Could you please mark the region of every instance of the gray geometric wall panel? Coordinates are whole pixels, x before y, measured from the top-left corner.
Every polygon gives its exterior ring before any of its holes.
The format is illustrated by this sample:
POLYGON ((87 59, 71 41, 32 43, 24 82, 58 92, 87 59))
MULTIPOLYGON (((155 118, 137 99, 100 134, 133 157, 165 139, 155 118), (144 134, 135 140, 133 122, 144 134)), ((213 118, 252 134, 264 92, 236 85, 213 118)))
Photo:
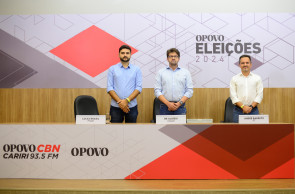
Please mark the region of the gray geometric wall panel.
POLYGON ((17 85, 21 82, 30 77, 36 73, 37 73, 35 70, 26 65, 12 57, 0 50, 0 88, 11 88, 17 85))

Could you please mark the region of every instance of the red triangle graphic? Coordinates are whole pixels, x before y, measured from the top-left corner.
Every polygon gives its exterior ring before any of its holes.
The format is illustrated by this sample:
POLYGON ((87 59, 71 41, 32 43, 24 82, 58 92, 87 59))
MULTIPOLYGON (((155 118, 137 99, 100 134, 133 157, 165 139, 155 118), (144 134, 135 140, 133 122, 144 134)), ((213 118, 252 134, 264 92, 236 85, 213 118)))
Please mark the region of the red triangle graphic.
POLYGON ((260 178, 264 179, 279 178, 294 178, 294 158, 292 158, 292 159, 275 169, 269 173, 262 177, 260 178), (291 169, 293 170, 290 170, 291 169))
MULTIPOLYGON (((118 56, 119 52, 119 47, 125 43, 117 38, 94 25, 93 25, 63 43, 50 51, 53 54, 60 58, 89 75, 94 77, 103 72, 107 70, 111 66, 121 62, 118 56)), ((135 54, 138 50, 130 46, 132 51, 131 54, 135 54)))
MULTIPOLYGON (((246 161, 243 161, 201 136, 197 135, 189 140, 163 155, 125 178, 126 179, 226 179, 249 178, 261 178, 267 173, 276 169, 284 163, 294 157, 294 133, 291 133, 246 161)), ((287 163, 289 164, 284 166, 279 172, 285 172, 289 171, 294 172, 294 163, 287 163)), ((279 177, 284 178, 291 178, 295 175, 291 175, 283 173, 279 177)), ((269 175, 268 178, 278 178, 275 176, 269 175)))
MULTIPOLYGON (((269 172, 288 161, 292 158, 294 158, 294 133, 292 132, 287 135, 281 138, 261 151, 255 154, 250 158, 246 161, 242 160, 231 153, 226 149, 211 141, 201 135, 200 134, 183 143, 183 145, 211 161, 213 163, 219 166, 223 169, 239 178, 247 179, 252 178, 260 178, 269 172)), ((231 136, 231 139, 228 139, 230 148, 236 146, 236 141, 233 137, 237 136, 231 136)), ((264 136, 260 135, 262 144, 263 144, 265 139, 264 137, 269 134, 265 133, 264 136)), ((250 141, 245 143, 246 145, 254 143, 250 141)), ((241 148, 241 152, 246 152, 247 150, 241 148)), ((255 146, 256 145, 260 146, 260 142, 256 142, 255 146)), ((225 136, 220 135, 219 138, 225 138, 225 136)), ((271 132, 278 129, 273 128, 271 132)), ((294 169, 293 166, 290 170, 294 169)), ((217 134, 212 134, 215 136, 217 134)))
POLYGON ((183 145, 179 145, 179 146, 163 155, 125 178, 126 179, 237 179, 237 177, 226 171, 205 158, 194 152, 183 145))

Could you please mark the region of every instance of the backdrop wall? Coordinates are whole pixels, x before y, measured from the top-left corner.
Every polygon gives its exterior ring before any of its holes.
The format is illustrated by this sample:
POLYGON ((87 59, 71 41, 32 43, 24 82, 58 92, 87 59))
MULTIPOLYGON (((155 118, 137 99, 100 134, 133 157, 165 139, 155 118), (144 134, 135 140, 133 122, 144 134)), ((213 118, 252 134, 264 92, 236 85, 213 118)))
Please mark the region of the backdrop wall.
MULTIPOLYGON (((275 24, 283 25, 287 32, 283 37, 293 37, 294 31, 294 25, 282 24, 281 21, 272 20, 270 14, 276 12, 276 15, 289 16, 282 21, 291 23, 294 21, 295 3, 293 0, 269 1, 264 0, 258 1, 251 0, 246 3, 241 0, 232 0, 186 1, 157 1, 153 0, 146 2, 142 2, 133 0, 127 1, 108 1, 104 0, 100 1, 88 0, 85 1, 49 0, 40 1, 34 0, 23 1, 17 0, 8 1, 0 0, 0 11, 2 24, 12 19, 15 21, 31 21, 38 23, 44 18, 44 14, 56 21, 60 21, 59 19, 67 20, 68 16, 74 14, 82 14, 81 18, 90 14, 100 15, 105 14, 125 15, 142 13, 147 14, 158 15, 157 13, 169 14, 178 13, 183 13, 182 15, 187 16, 191 13, 202 14, 207 12, 206 16, 228 13, 241 13, 236 15, 240 18, 244 18, 250 15, 253 22, 253 15, 267 14, 264 25, 269 26, 269 21, 277 23, 275 24), (66 16, 58 14, 67 14, 66 16)), ((81 87, 101 87, 89 81, 89 77, 85 79, 88 75, 84 74, 84 77, 73 71, 72 75, 74 80, 81 79, 75 83, 76 89, 0 89, 0 108, 1 122, 73 122, 73 100, 76 95, 85 94, 93 95, 98 99, 108 97, 104 89, 78 89, 81 87)), ((218 83, 224 83, 220 88, 213 89, 211 85, 201 84, 200 80, 195 83, 195 87, 209 87, 207 88, 195 88, 195 95, 190 101, 194 106, 188 109, 188 118, 214 118, 214 122, 218 122, 223 119, 224 104, 225 100, 228 96, 228 88, 226 88, 229 80, 227 78, 218 83)), ((291 88, 273 88, 265 89, 264 95, 265 95, 261 108, 262 112, 270 115, 271 122, 290 122, 294 123, 295 114, 294 109, 295 103, 294 86, 286 85, 268 85, 269 81, 264 78, 264 83, 266 87, 293 87, 291 88)), ((144 89, 143 93, 139 96, 140 108, 139 122, 149 122, 151 117, 153 94, 152 89, 144 89)), ((28 43, 31 37, 21 29, 18 23, 8 23, 12 25, 10 32, 2 28, 2 37, 9 37, 13 40, 22 43, 23 48, 33 48, 28 43), (20 37, 24 37, 23 41, 20 37)), ((288 74, 287 68, 294 68, 294 55, 289 65, 278 63, 270 64, 264 67, 269 67, 273 68, 274 75, 277 74, 282 80, 292 84, 293 79, 280 76, 280 72, 284 71, 288 74)), ((49 51, 56 47, 52 46, 49 50, 46 46, 42 45, 39 49, 30 49, 39 55, 38 59, 51 58, 39 51, 45 49, 45 53, 53 55, 49 51)), ((51 64, 63 69, 67 68, 71 69, 69 65, 53 56, 51 64), (62 65, 55 65, 59 63, 62 65)), ((29 67, 24 70, 32 78, 38 75, 39 70, 29 67)), ((14 47, 10 45, 1 44, 6 50, 6 54, 13 54, 14 47)), ((29 80, 28 76, 24 76, 21 82, 10 82, 15 84, 8 87, 14 87, 29 80)), ((293 48, 295 39, 291 39, 293 42, 287 41, 276 41, 272 43, 286 43, 293 48)), ((99 101, 99 107, 102 111, 102 114, 108 112, 108 107, 103 107, 99 101)), ((234 64, 233 60, 231 64, 234 69, 231 73, 232 75, 240 70, 234 64)), ((278 30, 276 40, 282 40, 282 35, 278 30)), ((30 58, 23 55, 21 63, 26 62, 30 58)), ((217 80, 218 82, 220 74, 214 74, 215 78, 212 83, 217 80)), ((262 66, 256 70, 263 76, 262 66)), ((194 40, 193 45, 197 44, 196 37, 196 33, 193 34, 194 40)), ((37 83, 45 84, 40 76, 37 83)), ((71 85, 65 84, 64 88, 71 88, 71 85)), ((51 76, 50 80, 52 81, 58 77, 51 76)), ((192 58, 197 59, 197 55, 195 52, 192 58)), ((164 54, 165 49, 159 53, 164 54)), ((165 63, 163 56, 161 62, 165 63)), ((215 33, 219 35, 224 35, 221 33, 215 33)), ((163 14, 158 16, 163 18, 163 14)), ((263 32, 260 36, 265 36, 263 32)), ((236 42, 237 38, 232 40, 236 42)), ((14 50, 15 54, 19 53, 14 50)), ((51 69, 47 69, 49 73, 51 69)), ((255 21, 256 26, 259 26, 255 21)), ((36 42, 37 39, 32 39, 36 42)))
POLYGON ((167 66, 166 50, 173 47, 179 48, 181 54, 179 66, 188 69, 192 76, 194 88, 227 88, 232 77, 241 71, 238 64, 239 55, 248 54, 252 56, 252 71, 262 77, 264 87, 295 87, 293 76, 295 72, 295 18, 293 13, 169 13, 131 14, 78 14, 56 15, 0 15, 0 61, 2 73, 0 75, 0 87, 5 88, 15 87, 20 88, 106 88, 108 68, 119 63, 118 48, 123 44, 128 44, 133 48, 131 63, 140 67, 143 75, 143 88, 154 88, 156 72, 167 66))

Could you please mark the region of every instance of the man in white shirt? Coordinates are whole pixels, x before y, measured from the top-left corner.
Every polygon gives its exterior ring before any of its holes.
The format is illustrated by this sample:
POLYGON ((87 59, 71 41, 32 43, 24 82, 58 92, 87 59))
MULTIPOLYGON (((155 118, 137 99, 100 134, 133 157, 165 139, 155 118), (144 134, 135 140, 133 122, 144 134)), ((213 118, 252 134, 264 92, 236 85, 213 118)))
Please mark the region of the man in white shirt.
POLYGON ((263 96, 263 86, 261 78, 257 75, 251 72, 250 71, 252 66, 251 59, 250 55, 242 55, 239 59, 239 65, 241 69, 241 73, 237 74, 231 79, 230 86, 230 95, 232 102, 235 106, 233 112, 233 122, 238 123, 239 119, 239 115, 249 114, 251 115, 255 115, 259 114, 259 109, 258 111, 257 105, 262 102, 263 96))

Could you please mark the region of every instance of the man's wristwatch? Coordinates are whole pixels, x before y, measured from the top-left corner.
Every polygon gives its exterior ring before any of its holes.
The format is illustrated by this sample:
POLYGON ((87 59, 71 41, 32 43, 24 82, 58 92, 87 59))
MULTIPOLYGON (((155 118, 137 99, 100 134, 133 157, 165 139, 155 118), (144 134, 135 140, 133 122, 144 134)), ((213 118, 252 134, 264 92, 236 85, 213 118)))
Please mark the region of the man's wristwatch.
POLYGON ((183 105, 183 101, 180 100, 179 102, 182 106, 183 105))

